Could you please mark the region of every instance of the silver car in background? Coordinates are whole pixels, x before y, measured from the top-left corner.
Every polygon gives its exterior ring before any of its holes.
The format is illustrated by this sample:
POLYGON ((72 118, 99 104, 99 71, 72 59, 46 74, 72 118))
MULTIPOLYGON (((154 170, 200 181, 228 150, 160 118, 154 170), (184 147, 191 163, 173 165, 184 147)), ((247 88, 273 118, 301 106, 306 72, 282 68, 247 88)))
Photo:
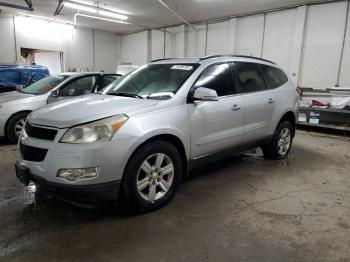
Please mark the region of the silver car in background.
POLYGON ((95 94, 43 107, 30 115, 20 138, 16 168, 17 177, 26 185, 31 181, 64 199, 91 204, 119 200, 121 204, 138 211, 147 211, 156 209, 166 204, 175 193, 181 181, 191 168, 216 159, 241 152, 258 146, 262 146, 265 157, 271 159, 282 159, 288 157, 295 131, 299 97, 296 87, 279 67, 270 61, 255 58, 238 56, 213 56, 195 60, 171 59, 156 61, 141 67, 116 81, 107 87, 102 94, 95 94))
POLYGON ((13 143, 17 142, 19 135, 23 128, 27 115, 31 112, 49 103, 57 102, 65 99, 88 94, 100 91, 105 87, 120 77, 120 74, 88 73, 79 72, 81 73, 65 73, 57 75, 52 75, 42 79, 21 90, 0 94, 0 136, 5 136, 10 139, 13 143))

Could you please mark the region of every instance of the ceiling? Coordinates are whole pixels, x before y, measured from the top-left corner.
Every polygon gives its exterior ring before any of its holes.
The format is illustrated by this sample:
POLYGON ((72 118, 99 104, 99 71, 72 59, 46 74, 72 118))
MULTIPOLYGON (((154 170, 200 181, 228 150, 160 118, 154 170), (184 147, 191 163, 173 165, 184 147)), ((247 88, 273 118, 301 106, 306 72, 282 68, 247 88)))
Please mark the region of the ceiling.
MULTIPOLYGON (((230 16, 249 12, 253 12, 312 2, 312 0, 162 0, 166 3, 188 21, 193 22, 230 16)), ((98 0, 100 7, 121 12, 129 16, 128 22, 146 27, 154 27, 158 28, 182 23, 179 19, 156 0, 98 0)), ((3 13, 22 14, 28 14, 52 18, 72 23, 75 11, 66 7, 64 7, 59 15, 54 17, 54 12, 58 4, 58 0, 32 0, 34 11, 32 12, 3 7, 0 6, 3 13)), ((78 17, 77 24, 80 26, 119 33, 123 33, 143 29, 140 27, 103 21, 88 18, 78 17)), ((0 0, 2 2, 22 5, 26 5, 24 0, 0 0)), ((94 0, 79 0, 81 1, 92 4, 94 0)))

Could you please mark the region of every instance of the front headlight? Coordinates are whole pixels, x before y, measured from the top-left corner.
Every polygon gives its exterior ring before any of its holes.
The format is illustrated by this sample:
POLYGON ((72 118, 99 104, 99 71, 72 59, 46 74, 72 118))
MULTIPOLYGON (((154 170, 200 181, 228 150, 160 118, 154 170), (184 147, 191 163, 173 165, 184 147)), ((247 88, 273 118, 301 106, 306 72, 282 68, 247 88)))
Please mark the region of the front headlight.
POLYGON ((87 143, 102 142, 111 140, 114 135, 123 124, 127 121, 128 117, 122 114, 111 117, 106 118, 89 123, 76 126, 69 129, 63 136, 60 141, 62 143, 67 143, 80 144, 87 143))

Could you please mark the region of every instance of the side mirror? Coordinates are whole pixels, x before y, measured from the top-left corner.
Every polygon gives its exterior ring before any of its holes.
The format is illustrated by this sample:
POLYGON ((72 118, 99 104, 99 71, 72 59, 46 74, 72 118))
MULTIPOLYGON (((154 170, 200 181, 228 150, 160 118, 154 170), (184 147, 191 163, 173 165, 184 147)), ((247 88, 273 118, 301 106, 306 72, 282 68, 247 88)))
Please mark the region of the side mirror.
POLYGON ((215 90, 206 88, 204 87, 200 87, 196 89, 193 95, 193 101, 216 101, 220 100, 218 98, 217 92, 215 90))

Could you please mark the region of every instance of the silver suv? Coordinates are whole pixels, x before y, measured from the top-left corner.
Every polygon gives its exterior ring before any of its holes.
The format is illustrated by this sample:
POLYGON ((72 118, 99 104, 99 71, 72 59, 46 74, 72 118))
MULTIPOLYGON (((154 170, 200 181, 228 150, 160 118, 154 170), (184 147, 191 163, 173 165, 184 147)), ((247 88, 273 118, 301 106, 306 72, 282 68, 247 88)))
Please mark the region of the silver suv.
POLYGON ((268 159, 282 159, 287 157, 294 137, 299 97, 296 87, 279 67, 269 61, 251 57, 233 56, 213 56, 195 60, 169 59, 155 61, 141 67, 107 86, 102 94, 94 94, 44 107, 29 115, 18 145, 18 157, 16 165, 17 176, 26 186, 31 181, 64 199, 80 203, 93 204, 100 202, 119 200, 123 205, 138 211, 149 211, 160 207, 167 203, 175 193, 181 181, 188 173, 190 169, 203 163, 260 146, 268 159))

